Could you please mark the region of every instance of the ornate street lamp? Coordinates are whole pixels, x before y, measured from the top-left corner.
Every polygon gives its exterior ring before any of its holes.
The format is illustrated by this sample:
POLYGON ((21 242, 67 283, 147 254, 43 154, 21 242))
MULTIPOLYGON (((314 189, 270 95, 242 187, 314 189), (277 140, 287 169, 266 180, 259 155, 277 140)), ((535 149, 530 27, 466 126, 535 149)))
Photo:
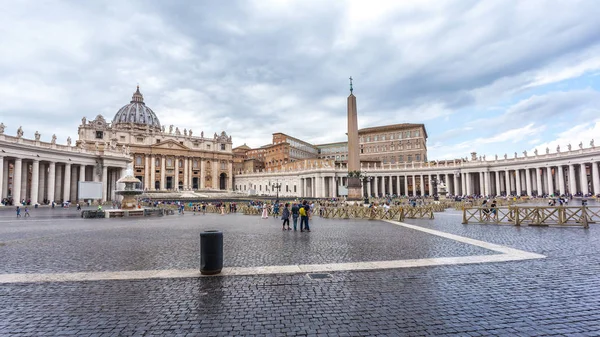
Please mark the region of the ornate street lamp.
POLYGON ((437 192, 437 188, 438 184, 437 178, 435 175, 431 177, 432 181, 433 193, 434 201, 439 201, 439 197, 437 192))
POLYGON ((276 203, 279 203, 279 199, 278 195, 281 187, 281 183, 278 182, 278 178, 274 184, 271 184, 270 180, 269 182, 269 186, 270 184, 272 188, 272 190, 276 190, 276 203))

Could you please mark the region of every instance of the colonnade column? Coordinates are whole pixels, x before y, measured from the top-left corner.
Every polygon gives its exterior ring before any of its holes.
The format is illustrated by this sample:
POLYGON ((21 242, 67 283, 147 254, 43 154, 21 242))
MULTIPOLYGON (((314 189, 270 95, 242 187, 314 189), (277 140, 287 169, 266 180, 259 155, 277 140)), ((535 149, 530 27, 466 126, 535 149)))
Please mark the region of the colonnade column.
POLYGON ((505 190, 506 196, 510 195, 511 191, 510 184, 510 177, 509 170, 505 170, 505 176, 504 174, 505 180, 505 190))
POLYGON ((31 204, 34 205, 38 203, 39 181, 39 160, 34 160, 32 166, 32 172, 31 193, 31 204))
POLYGON ((401 190, 401 180, 399 175, 396 176, 397 185, 396 192, 397 196, 398 196, 402 195, 401 190))
POLYGON ((21 180, 21 193, 20 195, 21 199, 25 199, 26 202, 27 200, 27 196, 28 168, 28 163, 26 162, 22 162, 22 170, 20 178, 21 180))
MULTIPOLYGON (((549 189, 548 193, 549 195, 553 195, 554 193, 554 187, 553 180, 552 171, 551 167, 548 167, 547 169, 547 173, 548 191, 549 189)), ((564 188, 564 183, 563 185, 563 190, 564 188)), ((560 177, 560 174, 559 175, 560 177)))
POLYGON ((467 174, 463 172, 461 178, 461 195, 466 195, 468 194, 466 186, 467 182, 466 184, 467 178, 467 174))
POLYGON ((466 173, 466 185, 467 195, 472 195, 473 193, 471 181, 471 177, 472 178, 470 173, 466 173))
POLYGON ((584 196, 588 194, 589 191, 588 186, 587 175, 586 164, 584 163, 580 165, 580 175, 581 187, 581 191, 584 196))
POLYGON ((501 190, 500 175, 500 171, 496 171, 494 172, 495 178, 495 195, 500 196, 501 194, 501 190))
POLYGON ((102 186, 103 190, 102 195, 102 201, 103 203, 107 201, 107 185, 108 171, 108 167, 104 165, 103 164, 102 171, 102 186))
POLYGON ((3 164, 0 168, 3 172, 2 183, 1 181, 2 187, 0 190, 0 195, 1 199, 9 197, 8 196, 8 187, 9 169, 9 165, 8 160, 4 160, 3 164))
MULTIPOLYGON (((565 188, 564 169, 562 166, 558 166, 557 168, 558 172, 558 176, 559 192, 561 195, 565 195, 566 193, 565 188)), ((548 174, 551 174, 551 171, 549 167, 548 170, 548 174)), ((553 190, 549 193, 552 194, 553 190)))
POLYGON ((491 184, 490 173, 491 172, 488 171, 484 172, 484 185, 485 195, 488 196, 492 194, 491 191, 491 184))
POLYGON ((12 195, 15 205, 19 205, 21 201, 21 188, 22 166, 22 159, 16 157, 15 162, 13 168, 13 182, 12 186, 13 188, 12 195))
MULTIPOLYGON (((428 179, 428 189, 429 187, 428 195, 432 196, 433 194, 433 184, 432 175, 430 174, 427 175, 428 179)), ((439 179, 438 182, 439 184, 439 179)))
POLYGON ((393 178, 392 176, 388 176, 388 186, 389 192, 388 190, 389 195, 392 195, 393 193, 393 185, 392 180, 393 182, 393 178))
POLYGON ((526 188, 527 196, 531 196, 532 194, 532 184, 530 170, 528 167, 527 169, 525 169, 526 184, 526 188))
MULTIPOLYGON (((71 185, 71 163, 66 163, 65 166, 64 172, 63 193, 63 200, 66 201, 70 201, 71 199, 70 195, 71 185)), ((104 180, 104 175, 103 178, 104 180)))
POLYGON ((478 177, 479 175, 479 195, 485 195, 485 186, 484 181, 485 183, 485 177, 484 172, 479 172, 478 177))
POLYGON ((522 193, 521 178, 521 174, 520 169, 516 169, 515 172, 515 176, 516 192, 517 196, 520 196, 522 193))
POLYGON ((373 180, 374 180, 374 195, 377 199, 379 196, 379 177, 375 176, 373 180))
POLYGON ((4 168, 4 157, 2 156, 0 156, 0 202, 2 201, 5 196, 3 192, 4 190, 4 173, 5 175, 4 168))
POLYGON ((404 175, 404 195, 407 196, 408 196, 408 175, 404 175))
POLYGON ((46 175, 47 171, 46 164, 42 163, 39 163, 39 172, 38 177, 39 175, 38 192, 38 204, 40 201, 44 201, 46 193, 46 187, 45 189, 46 183, 46 175))
POLYGON ((367 181, 367 193, 368 197, 371 197, 371 181, 367 181))
POLYGON ((458 190, 458 176, 455 172, 455 174, 453 174, 453 186, 452 193, 450 194, 457 196, 455 195, 459 195, 458 190))
POLYGON ((575 168, 574 164, 570 164, 569 167, 569 193, 571 194, 575 194, 577 193, 576 184, 575 172, 575 168))
POLYGON ((592 176, 593 190, 593 194, 596 195, 600 194, 600 177, 598 167, 598 163, 594 162, 592 162, 592 176))
POLYGON ((49 203, 52 203, 55 199, 55 191, 56 169, 56 163, 54 162, 50 162, 49 165, 48 175, 47 190, 47 196, 49 203))
MULTIPOLYGON (((538 193, 536 194, 539 196, 544 194, 544 190, 542 187, 542 169, 536 167, 535 170, 535 183, 537 186, 538 193)), ((547 194, 551 194, 553 193, 549 193, 547 194)))
POLYGON ((165 190, 166 182, 166 160, 165 156, 161 156, 161 173, 160 186, 160 190, 165 190))

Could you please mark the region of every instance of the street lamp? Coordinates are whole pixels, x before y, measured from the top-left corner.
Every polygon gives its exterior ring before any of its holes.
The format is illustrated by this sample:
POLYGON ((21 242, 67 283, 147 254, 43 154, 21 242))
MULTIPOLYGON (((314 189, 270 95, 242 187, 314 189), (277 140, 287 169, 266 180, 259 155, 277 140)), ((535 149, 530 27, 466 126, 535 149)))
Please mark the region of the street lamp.
POLYGON ((281 187, 281 183, 278 182, 278 178, 274 184, 271 184, 270 180, 269 182, 269 186, 270 184, 272 188, 272 190, 276 190, 276 203, 279 203, 279 199, 278 197, 279 191, 281 187))
POLYGON ((431 178, 432 180, 433 193, 434 201, 439 201, 439 196, 437 194, 437 187, 438 183, 437 178, 434 174, 431 178))
MULTIPOLYGON (((366 176, 361 176, 361 180, 363 181, 363 185, 367 185, 364 183, 370 183, 370 182, 373 178, 372 176, 368 176, 364 175, 366 176)), ((363 203, 368 204, 369 202, 369 197, 371 197, 367 195, 367 190, 366 187, 364 192, 365 198, 365 202, 363 203)))

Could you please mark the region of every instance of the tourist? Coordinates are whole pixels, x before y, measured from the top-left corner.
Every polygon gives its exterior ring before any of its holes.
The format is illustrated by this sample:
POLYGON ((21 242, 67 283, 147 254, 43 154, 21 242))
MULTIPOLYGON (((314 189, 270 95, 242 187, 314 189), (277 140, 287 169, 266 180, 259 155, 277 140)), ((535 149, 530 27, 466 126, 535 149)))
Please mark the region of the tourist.
POLYGON ((28 207, 26 206, 25 205, 24 212, 24 217, 30 217, 30 215, 28 211, 28 207))
POLYGON ((300 222, 300 227, 302 233, 305 230, 309 232, 310 232, 309 222, 310 208, 310 207, 305 199, 302 204, 302 206, 299 211, 301 221, 300 222))
POLYGON ((263 219, 267 219, 269 218, 268 213, 268 206, 266 203, 262 205, 262 213, 261 218, 263 219))
POLYGON ((192 208, 193 211, 193 215, 196 215, 197 207, 197 206, 195 203, 192 208))
POLYGON ((290 206, 288 205, 290 204, 286 203, 282 212, 282 219, 283 221, 282 226, 282 230, 286 230, 285 226, 287 222, 287 230, 291 230, 289 223, 290 211, 288 207, 290 206))
POLYGON ((21 217, 21 210, 19 206, 16 207, 16 212, 17 218, 21 217))
POLYGON ((202 210, 204 216, 206 213, 206 204, 204 201, 202 204, 202 210))
POLYGON ((293 203, 291 210, 293 222, 293 227, 295 232, 297 229, 297 222, 299 215, 299 208, 297 203, 293 203))
POLYGON ((275 202, 273 208, 273 217, 275 218, 279 216, 279 208, 280 206, 278 202, 275 202))

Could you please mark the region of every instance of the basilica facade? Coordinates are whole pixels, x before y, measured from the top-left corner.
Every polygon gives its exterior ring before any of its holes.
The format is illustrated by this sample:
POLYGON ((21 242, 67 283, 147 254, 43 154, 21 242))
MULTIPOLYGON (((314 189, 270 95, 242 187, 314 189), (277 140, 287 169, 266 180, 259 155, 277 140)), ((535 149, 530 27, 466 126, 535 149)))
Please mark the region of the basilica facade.
POLYGON ((134 174, 142 183, 142 188, 146 191, 179 191, 204 189, 231 190, 233 185, 233 163, 232 140, 224 131, 219 134, 207 135, 203 132, 195 133, 190 129, 162 125, 154 111, 146 105, 138 86, 130 102, 119 109, 109 124, 101 114, 89 122, 84 116, 78 130, 78 139, 76 143, 78 147, 94 150, 99 149, 119 150, 130 155, 132 159, 134 174))

